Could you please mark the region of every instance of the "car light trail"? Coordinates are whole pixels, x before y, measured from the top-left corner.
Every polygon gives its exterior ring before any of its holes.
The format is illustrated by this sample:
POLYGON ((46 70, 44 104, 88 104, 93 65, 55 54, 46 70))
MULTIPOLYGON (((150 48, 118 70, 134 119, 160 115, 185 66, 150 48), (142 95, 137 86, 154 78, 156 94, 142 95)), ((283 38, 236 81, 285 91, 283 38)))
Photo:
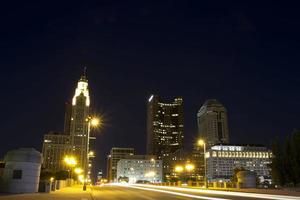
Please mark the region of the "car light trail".
POLYGON ((163 189, 173 190, 177 191, 186 192, 190 192, 197 193, 222 195, 231 196, 247 197, 254 198, 270 199, 279 200, 300 200, 300 197, 295 196, 277 195, 253 193, 235 192, 225 191, 207 190, 197 189, 184 188, 174 187, 162 186, 146 185, 138 184, 134 184, 134 186, 139 187, 145 188, 145 187, 149 188, 153 188, 160 189, 160 191, 163 189))
POLYGON ((137 186, 126 184, 113 184, 116 185, 123 187, 126 187, 133 188, 137 189, 150 191, 163 193, 170 194, 178 196, 180 196, 192 198, 198 199, 213 200, 231 200, 229 199, 220 198, 212 197, 206 197, 200 196, 189 194, 182 193, 169 191, 159 189, 149 188, 137 186))

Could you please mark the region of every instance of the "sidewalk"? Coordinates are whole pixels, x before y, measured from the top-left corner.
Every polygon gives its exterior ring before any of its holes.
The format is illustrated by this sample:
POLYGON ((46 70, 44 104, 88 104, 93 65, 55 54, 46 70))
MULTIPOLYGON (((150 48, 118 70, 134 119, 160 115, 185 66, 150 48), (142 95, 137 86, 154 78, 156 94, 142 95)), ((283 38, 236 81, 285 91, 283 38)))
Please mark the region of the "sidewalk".
MULTIPOLYGON (((228 188, 211 188, 210 186, 209 190, 216 190, 223 191, 238 192, 253 193, 266 194, 279 195, 296 196, 300 196, 300 192, 298 190, 294 191, 286 189, 246 189, 228 188)), ((194 187, 188 186, 184 188, 199 189, 204 189, 199 187, 194 187)))
POLYGON ((90 189, 89 188, 86 192, 82 190, 82 186, 72 186, 74 187, 69 187, 62 189, 61 190, 49 193, 41 193, 27 194, 7 195, 1 195, 0 193, 0 200, 54 200, 52 199, 59 200, 92 200, 91 195, 90 189))

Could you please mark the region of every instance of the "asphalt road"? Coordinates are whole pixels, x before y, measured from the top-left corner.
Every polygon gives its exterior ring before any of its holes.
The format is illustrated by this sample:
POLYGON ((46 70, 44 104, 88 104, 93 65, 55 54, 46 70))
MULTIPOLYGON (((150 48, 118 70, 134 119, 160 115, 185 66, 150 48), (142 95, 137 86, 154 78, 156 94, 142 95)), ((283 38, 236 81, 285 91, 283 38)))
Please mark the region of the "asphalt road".
POLYGON ((300 197, 283 196, 275 195, 270 195, 249 193, 227 192, 216 191, 208 190, 209 191, 192 189, 190 190, 183 190, 179 188, 175 189, 165 187, 163 188, 150 186, 132 185, 128 186, 124 185, 106 185, 101 187, 92 187, 92 193, 95 200, 189 200, 194 199, 217 200, 238 200, 242 199, 249 200, 259 199, 263 200, 266 199, 289 200, 300 200, 300 197))

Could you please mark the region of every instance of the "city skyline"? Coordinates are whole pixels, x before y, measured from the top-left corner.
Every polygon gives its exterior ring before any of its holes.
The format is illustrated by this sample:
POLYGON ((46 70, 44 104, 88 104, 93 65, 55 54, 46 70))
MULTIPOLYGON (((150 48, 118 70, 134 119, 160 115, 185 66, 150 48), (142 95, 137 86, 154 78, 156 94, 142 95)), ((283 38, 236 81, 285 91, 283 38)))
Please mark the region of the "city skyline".
MULTIPOLYGON (((123 144, 115 145, 117 144, 110 145, 110 143, 107 147, 108 149, 112 147, 112 146, 127 147, 132 147, 138 150, 137 151, 137 152, 142 153, 146 153, 146 149, 145 145, 143 145, 133 142, 125 142, 128 144, 123 144)), ((188 140, 184 142, 186 143, 184 145, 185 149, 191 150, 193 148, 192 143, 198 138, 198 134, 197 133, 189 134, 192 132, 188 132, 187 134, 188 136, 188 140)), ((108 121, 107 127, 100 131, 100 133, 96 136, 101 138, 106 136, 101 134, 104 134, 111 125, 109 119, 105 119, 108 121)), ((93 170, 103 169, 101 170, 105 171, 106 170, 106 166, 105 162, 102 161, 100 166, 96 161, 96 164, 97 168, 93 170)), ((200 105, 199 103, 199 107, 195 112, 194 116, 195 126, 195 132, 197 132, 197 117, 195 117, 202 104, 206 101, 204 100, 200 105)), ((240 138, 235 137, 233 140, 236 143, 248 144, 247 140, 243 140, 240 138)), ((268 146, 269 142, 271 142, 271 139, 263 143, 264 142, 259 142, 259 140, 254 138, 253 142, 249 142, 255 144, 253 143, 263 144, 268 146)), ((59 124, 58 127, 62 127, 57 131, 61 131, 64 129, 64 125, 63 121, 58 122, 60 123, 53 124, 53 127, 57 126, 57 124, 59 124)), ((63 109, 64 110, 58 111, 63 114, 59 117, 64 120, 65 109, 63 103, 59 103, 63 109)), ((106 152, 100 151, 101 160, 103 158, 104 154, 108 154, 109 150, 106 152)), ((149 95, 148 97, 144 97, 146 98, 146 103, 145 101, 143 102, 145 106, 145 113, 146 111, 146 105, 149 100, 149 95)), ((40 146, 42 145, 38 144, 37 144, 33 146, 41 150, 40 146)), ((103 143, 107 142, 105 140, 99 141, 99 138, 98 140, 98 145, 100 144, 99 143, 103 143)), ((146 141, 146 128, 144 133, 145 143, 146 141)), ((99 148, 96 146, 95 148, 96 152, 99 152, 99 148)), ((82 67, 78 67, 78 71, 82 71, 82 67)), ((57 129, 50 129, 46 132, 53 130, 55 131, 57 129)), ((108 113, 103 112, 104 116, 108 113)), ((230 110, 229 111, 229 115, 231 115, 230 110)), ((146 121, 146 116, 144 117, 145 121, 146 121)), ((113 117, 109 115, 108 115, 108 117, 113 117)), ((170 99, 172 98, 168 98, 166 99, 170 99)), ((230 126, 231 128, 231 123, 230 126)))
POLYGON ((258 5, 243 2, 235 4, 226 3, 214 4, 208 2, 202 3, 172 3, 168 2, 159 4, 129 3, 129 5, 108 2, 92 6, 87 3, 71 5, 74 10, 63 9, 71 6, 62 2, 59 7, 41 4, 23 6, 7 5, 7 23, 3 23, 3 31, 1 55, 2 76, 0 83, 3 87, 1 102, 4 108, 0 119, 3 123, 0 128, 3 138, 0 142, 1 148, 0 153, 1 157, 9 150, 24 146, 42 149, 41 142, 44 134, 51 130, 62 131, 64 118, 64 102, 73 95, 74 85, 82 71, 82 66, 87 65, 94 109, 106 118, 106 125, 97 135, 96 148, 98 156, 95 161, 98 167, 105 170, 105 158, 112 146, 134 147, 139 154, 145 153, 146 133, 146 105, 150 94, 159 94, 168 100, 179 95, 185 100, 185 147, 197 138, 197 121, 196 114, 206 99, 216 98, 227 107, 231 143, 255 143, 269 145, 272 139, 277 136, 282 139, 295 128, 299 128, 300 98, 298 91, 300 73, 297 47, 295 42, 299 35, 297 17, 290 15, 297 6, 285 8, 278 4, 268 4, 263 2, 258 5), (57 14, 54 18, 53 11, 57 14))

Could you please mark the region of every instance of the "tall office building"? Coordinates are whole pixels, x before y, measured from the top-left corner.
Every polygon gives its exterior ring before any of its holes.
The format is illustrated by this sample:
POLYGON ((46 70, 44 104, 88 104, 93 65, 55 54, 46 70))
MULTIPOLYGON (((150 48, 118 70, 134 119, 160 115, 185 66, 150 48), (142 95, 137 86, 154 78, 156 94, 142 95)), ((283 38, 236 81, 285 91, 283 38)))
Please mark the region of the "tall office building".
POLYGON ((175 98, 173 102, 167 103, 163 102, 159 96, 155 95, 151 95, 148 101, 147 116, 147 155, 156 155, 159 159, 163 160, 163 175, 165 181, 171 175, 175 162, 173 158, 177 151, 183 149, 184 131, 184 124, 183 103, 183 99, 179 97, 175 98))
POLYGON ((89 143, 88 139, 89 117, 89 111, 90 101, 88 85, 88 81, 85 72, 81 77, 77 84, 77 87, 71 103, 66 103, 65 120, 63 133, 52 133, 44 135, 43 152, 43 156, 44 160, 43 167, 47 170, 55 172, 67 169, 63 162, 64 156, 68 155, 72 155, 76 158, 77 162, 77 166, 87 170, 88 166, 88 162, 87 158, 88 154, 88 147, 89 143))
POLYGON ((149 99, 148 103, 147 118, 147 155, 156 155, 160 159, 163 154, 169 153, 173 153, 178 149, 182 148, 183 144, 184 134, 184 127, 183 104, 183 99, 179 97, 174 99, 174 101, 170 103, 164 103, 157 95, 152 95, 149 99))
POLYGON ((64 129, 64 134, 69 135, 70 135, 71 122, 72 108, 72 104, 70 102, 66 102, 65 105, 65 114, 64 129))
POLYGON ((119 148, 115 147, 111 149, 110 154, 109 156, 108 154, 107 165, 107 177, 109 182, 117 182, 117 165, 119 160, 125 158, 126 156, 130 156, 134 155, 134 149, 132 148, 119 148))
POLYGON ((65 170, 69 169, 68 168, 63 161, 63 157, 71 153, 70 136, 59 132, 49 132, 51 133, 44 135, 43 150, 42 148, 43 162, 42 167, 47 170, 50 171, 55 172, 65 170))
POLYGON ((199 137, 205 140, 208 148, 216 144, 224 144, 229 143, 229 133, 228 128, 227 111, 225 107, 219 102, 215 99, 208 99, 203 105, 200 109, 197 115, 198 121, 198 129, 199 137))
POLYGON ((90 99, 89 95, 88 82, 85 73, 80 79, 77 84, 77 89, 76 87, 75 93, 72 100, 72 108, 71 115, 70 132, 71 142, 73 155, 77 158, 78 162, 78 166, 82 167, 83 169, 87 169, 88 162, 87 161, 88 149, 87 145, 90 143, 88 143, 89 113, 90 99))

